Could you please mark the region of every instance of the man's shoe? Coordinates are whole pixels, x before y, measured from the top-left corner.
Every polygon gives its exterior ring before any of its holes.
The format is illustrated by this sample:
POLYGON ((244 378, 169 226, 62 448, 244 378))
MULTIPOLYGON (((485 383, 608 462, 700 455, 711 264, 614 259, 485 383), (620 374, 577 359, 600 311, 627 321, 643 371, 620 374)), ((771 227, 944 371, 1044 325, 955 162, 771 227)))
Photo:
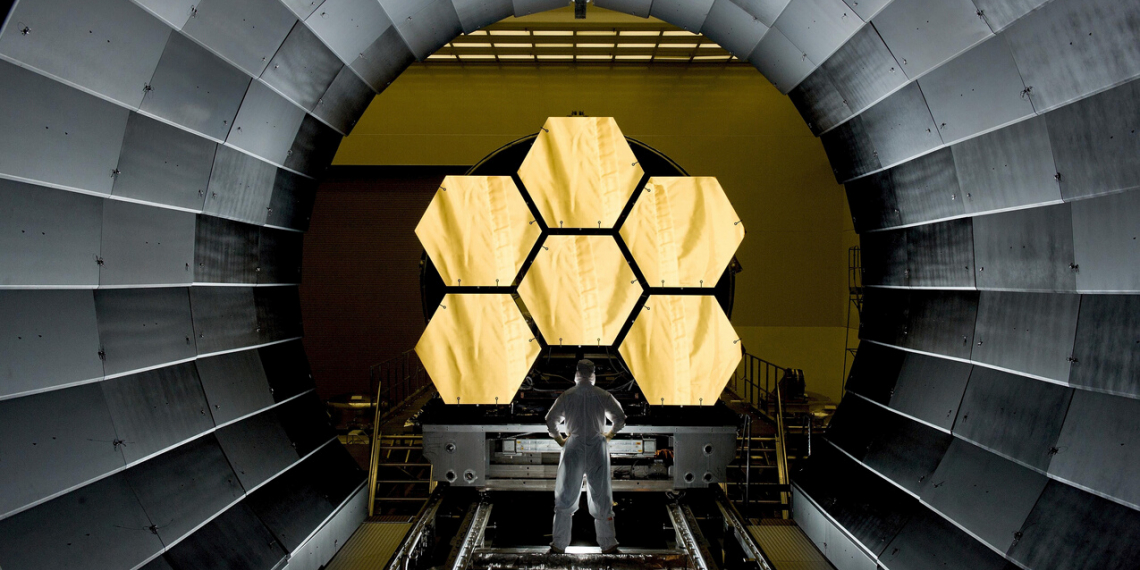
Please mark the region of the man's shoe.
POLYGON ((602 550, 602 554, 614 554, 618 553, 618 545, 615 545, 608 548, 602 550))
POLYGON ((565 554, 565 550, 556 546, 552 545, 550 547, 549 553, 552 554, 565 554))

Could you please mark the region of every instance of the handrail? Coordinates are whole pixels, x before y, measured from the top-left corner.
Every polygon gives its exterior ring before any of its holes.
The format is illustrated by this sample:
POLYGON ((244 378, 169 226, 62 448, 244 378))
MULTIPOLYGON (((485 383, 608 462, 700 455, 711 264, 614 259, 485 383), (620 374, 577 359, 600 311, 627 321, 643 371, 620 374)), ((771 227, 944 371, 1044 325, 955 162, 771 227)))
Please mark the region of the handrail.
POLYGON ((370 382, 375 381, 376 385, 375 411, 371 446, 369 476, 369 492, 368 515, 373 516, 380 454, 381 427, 387 418, 403 408, 426 390, 430 384, 426 371, 413 350, 408 350, 394 358, 370 367, 370 382))
MULTIPOLYGON (((784 418, 783 403, 779 384, 781 383, 777 380, 776 385, 775 395, 777 410, 776 416, 777 430, 777 439, 776 443, 777 453, 777 464, 778 480, 781 487, 787 486, 789 482, 788 471, 786 445, 786 434, 784 418)), ((781 504, 788 505, 788 496, 786 491, 781 491, 781 504)), ((787 516, 786 508, 783 515, 787 516)))
MULTIPOLYGON (((782 489, 789 484, 789 478, 786 445, 786 430, 782 395, 780 389, 780 381, 789 369, 776 365, 744 351, 741 365, 734 373, 734 385, 738 396, 742 396, 755 408, 760 410, 776 422, 776 452, 778 480, 782 489), (743 379, 743 395, 740 384, 743 379)), ((786 491, 781 491, 781 502, 786 505, 788 496, 786 491)), ((749 489, 745 488, 747 506, 749 489)), ((747 433, 748 440, 750 444, 751 433, 747 433)))

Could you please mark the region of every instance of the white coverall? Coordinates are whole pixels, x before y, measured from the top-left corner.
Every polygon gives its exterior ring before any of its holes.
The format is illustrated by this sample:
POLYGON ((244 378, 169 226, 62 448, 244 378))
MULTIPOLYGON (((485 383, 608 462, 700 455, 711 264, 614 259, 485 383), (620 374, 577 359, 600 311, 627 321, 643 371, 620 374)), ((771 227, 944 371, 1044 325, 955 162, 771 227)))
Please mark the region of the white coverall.
POLYGON ((546 417, 547 426, 552 437, 560 439, 558 425, 565 420, 565 431, 569 435, 561 455, 557 476, 555 494, 555 509, 552 547, 564 550, 570 542, 573 515, 578 509, 582 478, 586 475, 589 510, 594 519, 598 544, 604 550, 618 545, 614 530, 610 464, 605 421, 607 417, 613 423, 612 432, 616 433, 624 427, 626 418, 619 402, 607 391, 594 385, 594 374, 584 379, 580 374, 575 377, 576 385, 565 392, 557 399, 546 417))

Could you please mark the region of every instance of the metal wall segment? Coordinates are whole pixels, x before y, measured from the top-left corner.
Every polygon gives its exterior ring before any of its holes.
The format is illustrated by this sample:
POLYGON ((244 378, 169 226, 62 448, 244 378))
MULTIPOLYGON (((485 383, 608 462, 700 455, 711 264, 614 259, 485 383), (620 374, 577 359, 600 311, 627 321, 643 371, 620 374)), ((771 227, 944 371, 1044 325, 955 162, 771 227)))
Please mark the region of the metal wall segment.
POLYGON ((196 230, 194 260, 194 281, 198 283, 256 283, 259 264, 259 228, 255 225, 199 214, 196 218, 196 230))
POLYGON ((306 116, 305 111, 261 82, 253 81, 247 92, 227 138, 227 144, 246 151, 275 164, 283 164, 302 121, 306 116))
POLYGON ((1030 12, 1051 1, 1052 0, 973 0, 978 9, 980 14, 986 21, 995 33, 1001 32, 1005 28, 1030 12))
POLYGON ((1133 397, 1140 397, 1140 297, 1129 295, 1084 295, 1081 301, 1068 383, 1073 386, 1133 397))
POLYGON ((114 289, 95 290, 95 305, 101 348, 98 355, 103 359, 104 372, 109 375, 123 373, 193 358, 196 354, 188 288, 114 289))
POLYGON ((193 14, 193 9, 196 4, 197 0, 131 0, 136 4, 147 10, 166 23, 175 29, 181 29, 193 14))
POLYGON ((653 0, 650 10, 650 15, 695 33, 701 29, 713 4, 714 0, 653 0))
POLYGON ((325 567, 336 553, 368 517, 367 508, 368 492, 362 485, 340 508, 309 541, 293 552, 286 570, 318 570, 325 567))
POLYGON ((977 323, 971 360, 1010 370, 1063 382, 1068 378, 1076 330, 1080 295, 1070 294, 992 292, 986 291, 981 293, 977 314, 977 323))
POLYGON ((98 198, 0 179, 0 286, 5 288, 36 285, 94 287, 98 285, 100 269, 97 263, 102 226, 104 201, 98 198))
MULTIPOLYGON (((771 27, 789 3, 791 0, 731 0, 736 4, 742 8, 750 15, 759 20, 766 26, 771 27)), ((649 2, 645 2, 646 6, 645 14, 648 14, 648 6, 649 2)), ((643 0, 631 0, 635 3, 643 0)))
POLYGON ((1136 509, 1140 509, 1140 480, 1135 476, 1140 470, 1140 400, 1080 390, 1075 390, 1048 471, 1051 476, 1107 497, 1136 509))
POLYGON ((1075 289, 1084 292, 1132 292, 1140 290, 1140 230, 1140 192, 1132 191, 1123 193, 1076 201, 1071 204, 1074 242, 1075 289))
POLYGON ((371 87, 362 80, 349 66, 345 64, 340 70, 326 91, 312 110, 313 115, 326 122, 343 134, 349 134, 359 118, 371 103, 375 94, 371 87))
POLYGON ((925 509, 920 509, 892 541, 880 558, 881 564, 893 570, 926 570, 932 568, 951 570, 1002 570, 1007 568, 1007 560, 977 541, 943 518, 925 509))
POLYGON ((312 111, 338 75, 345 66, 339 59, 304 23, 297 22, 262 74, 261 79, 286 97, 308 111, 312 111))
POLYGON ((975 336, 976 315, 980 314, 978 292, 968 291, 916 290, 909 293, 906 328, 903 332, 904 341, 901 346, 915 350, 965 359, 971 354, 970 342, 975 336))
POLYGON ((302 20, 306 19, 319 7, 323 4, 325 0, 282 0, 282 2, 302 20))
POLYGON ((415 55, 394 26, 391 26, 364 49, 357 58, 350 63, 351 68, 376 92, 381 92, 405 69, 415 60, 415 55))
POLYGON ((204 205, 204 213, 220 217, 258 224, 264 224, 267 217, 277 170, 273 165, 235 149, 225 146, 219 146, 217 151, 204 205))
POLYGON ((190 288, 190 298, 196 345, 198 354, 207 354, 257 345, 260 339, 259 335, 257 313, 252 287, 199 287, 190 288))
MULTIPOLYGON (((507 18, 514 14, 514 7, 511 0, 452 0, 464 33, 470 33, 491 24, 507 18)), ((626 0, 598 0, 597 6, 619 11, 630 12, 637 9, 626 0)), ((635 14, 647 18, 650 4, 652 0, 632 0, 638 4, 642 4, 644 8, 644 14, 635 14)))
POLYGON ((317 176, 331 164, 342 139, 341 134, 311 116, 306 115, 289 151, 284 166, 298 172, 311 176, 317 176))
POLYGON ((391 20, 376 0, 326 0, 304 21, 345 64, 353 63, 367 47, 391 26, 391 20))
POLYGON ((772 27, 780 30, 790 41, 801 49, 812 62, 823 62, 861 28, 865 23, 841 0, 792 0, 783 10, 772 27))
POLYGON ((951 429, 957 416, 964 392, 971 374, 972 366, 966 363, 950 361, 926 355, 908 353, 903 357, 902 365, 890 396, 888 405, 893 409, 946 430, 951 429))
POLYGON ((1140 559, 1140 512, 1055 481, 1050 481, 1019 532, 1020 536, 1007 553, 1022 567, 1046 569, 1076 568, 1083 569, 1125 569, 1135 566, 1135 561, 1140 559))
POLYGON ((300 459, 274 410, 268 410, 219 429, 216 436, 243 487, 252 490, 288 468, 300 459))
MULTIPOLYGON (((771 27, 764 24, 757 18, 748 13, 739 5, 731 0, 715 0, 701 29, 701 33, 719 44, 730 53, 742 59, 749 57, 771 27)), ((794 83, 786 86, 785 91, 793 87, 794 83)))
POLYGON ((974 257, 977 268, 976 282, 979 289, 1026 291, 1076 291, 1077 268, 1074 254, 1071 204, 1053 205, 975 217, 973 221, 974 235, 974 257))
POLYGON ((258 278, 258 284, 301 284, 303 234, 298 232, 261 228, 259 241, 260 259, 258 278))
POLYGON ((891 286, 900 287, 909 285, 907 235, 907 230, 897 230, 867 234, 861 237, 862 275, 864 284, 868 286, 891 286))
POLYGON ((1134 81, 1056 110, 1045 115, 1056 158, 1056 171, 1060 176, 1061 192, 1067 200, 1071 200, 1140 187, 1140 167, 1133 158, 1140 152, 1140 137, 1136 134, 1140 126, 1140 111, 1134 103, 1140 98, 1140 81, 1134 81))
POLYGON ((877 570, 878 566, 873 558, 868 554, 824 513, 798 486, 792 485, 793 517, 797 524, 820 551, 837 570, 877 570))
POLYGON ((283 169, 279 169, 276 176, 266 219, 266 225, 288 228, 304 231, 308 229, 315 200, 318 183, 316 180, 304 177, 283 169))
POLYGON ((859 115, 880 164, 885 167, 894 166, 941 146, 943 141, 930 113, 919 85, 913 82, 859 115))
POLYGON ((270 389, 271 394, 276 402, 280 402, 314 388, 314 384, 309 364, 300 341, 291 341, 262 347, 258 350, 270 389))
POLYGON ((867 25, 863 27, 820 66, 830 79, 850 111, 861 112, 905 84, 907 79, 900 66, 883 41, 874 26, 867 25))
POLYGON ((253 349, 204 358, 197 358, 196 362, 199 378, 214 420, 217 425, 225 424, 273 405, 274 401, 258 351, 253 349))
POLYGON ((194 279, 195 214, 191 213, 114 200, 105 200, 102 210, 103 214, 99 263, 100 286, 144 285, 189 285, 194 279))
POLYGON ((188 36, 202 43, 254 77, 260 76, 297 21, 295 15, 278 0, 199 0, 194 9, 192 18, 183 26, 182 31, 188 36))
POLYGON ((101 379, 105 373, 101 358, 100 331, 97 322, 95 302, 91 290, 0 290, 0 329, 5 333, 0 339, 0 362, 5 363, 0 369, 0 398, 7 398, 17 395, 81 382, 101 379))
POLYGON ((392 20, 395 27, 416 58, 421 61, 462 33, 463 29, 456 10, 451 0, 380 0, 381 5, 392 20))
POLYGON ((214 142, 178 128, 137 113, 130 113, 113 183, 112 196, 198 211, 202 210, 217 146, 214 142))
POLYGON ((890 179, 893 186, 900 217, 903 224, 912 224, 964 215, 965 209, 951 151, 943 148, 890 169, 890 179))
POLYGON ((1061 201, 1060 186, 1056 176, 1057 168, 1045 118, 1040 117, 1024 121, 996 131, 953 145, 951 149, 961 189, 960 197, 967 213, 978 213, 1011 208, 1057 203, 1061 201))
POLYGON ((129 463, 141 460, 212 429, 214 424, 194 363, 190 362, 107 380, 100 384, 115 425, 123 455, 129 463))
POLYGON ((832 80, 825 64, 807 77, 787 94, 792 102, 806 122, 808 127, 818 137, 853 115, 844 95, 840 94, 832 80))
POLYGON ((971 289, 975 288, 973 221, 968 218, 939 223, 912 227, 905 230, 906 234, 907 285, 915 287, 966 288, 971 289))
POLYGON ((265 527, 249 506, 247 498, 230 508, 199 530, 167 551, 164 557, 172 570, 199 570, 203 568, 239 568, 251 570, 273 570, 281 567, 285 564, 288 554, 265 527))
POLYGON ((937 2, 928 2, 924 0, 893 0, 871 21, 881 35, 909 78, 916 78, 994 34, 986 23, 971 0, 945 0, 937 2))
POLYGON ((257 315, 258 331, 261 344, 302 337, 302 322, 298 288, 294 286, 280 286, 278 287, 254 287, 254 296, 257 315))
POLYGON ((749 62, 761 72, 773 85, 786 94, 799 84, 816 68, 816 64, 810 61, 802 51, 783 35, 779 30, 769 29, 747 58, 749 62))

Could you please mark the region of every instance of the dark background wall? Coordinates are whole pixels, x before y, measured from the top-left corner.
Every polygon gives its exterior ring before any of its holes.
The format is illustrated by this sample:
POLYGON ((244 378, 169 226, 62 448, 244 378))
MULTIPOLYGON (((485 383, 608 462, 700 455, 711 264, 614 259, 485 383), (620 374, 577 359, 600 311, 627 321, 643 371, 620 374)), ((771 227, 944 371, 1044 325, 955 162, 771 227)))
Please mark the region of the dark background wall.
POLYGON ((468 167, 441 166, 359 167, 332 167, 319 188, 310 227, 304 242, 304 270, 300 292, 306 334, 304 342, 321 398, 348 392, 363 393, 369 392, 368 367, 413 348, 424 328, 419 289, 419 266, 422 249, 413 231, 444 175, 463 173, 468 167))

